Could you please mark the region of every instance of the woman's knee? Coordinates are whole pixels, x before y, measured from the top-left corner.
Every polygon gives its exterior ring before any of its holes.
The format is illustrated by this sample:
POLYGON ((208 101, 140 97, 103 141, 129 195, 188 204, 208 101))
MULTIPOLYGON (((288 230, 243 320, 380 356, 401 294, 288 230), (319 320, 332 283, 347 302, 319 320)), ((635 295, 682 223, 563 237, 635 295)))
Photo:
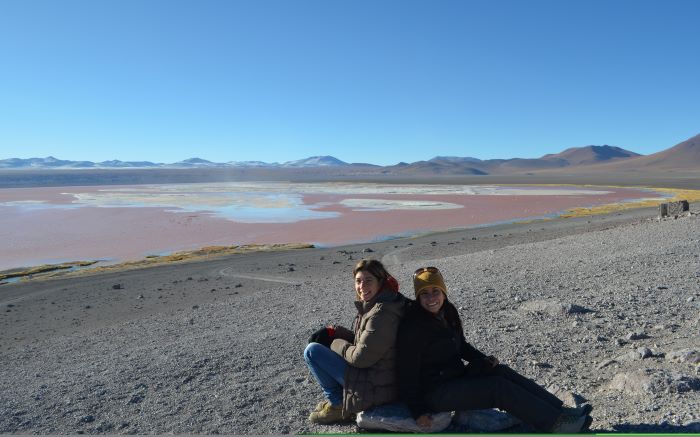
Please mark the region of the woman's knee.
POLYGON ((304 350, 303 355, 306 362, 309 363, 313 360, 313 356, 318 347, 324 347, 318 343, 313 342, 308 344, 304 350))
POLYGON ((308 362, 315 361, 313 360, 323 354, 327 354, 330 350, 329 348, 319 343, 313 342, 307 345, 304 351, 304 359, 308 362))

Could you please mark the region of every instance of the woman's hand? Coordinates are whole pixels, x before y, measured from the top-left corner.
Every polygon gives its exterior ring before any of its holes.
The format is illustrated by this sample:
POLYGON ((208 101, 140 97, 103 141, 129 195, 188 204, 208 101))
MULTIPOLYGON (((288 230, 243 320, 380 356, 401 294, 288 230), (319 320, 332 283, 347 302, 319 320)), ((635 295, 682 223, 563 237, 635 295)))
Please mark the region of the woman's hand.
POLYGON ((499 360, 494 356, 487 356, 484 360, 493 368, 497 366, 499 364, 499 360))
POLYGON ((427 414, 423 414, 416 419, 416 424, 422 429, 428 429, 432 424, 432 419, 431 415, 427 414))
POLYGON ((335 337, 335 330, 334 326, 330 325, 329 326, 322 328, 317 331, 313 333, 309 339, 309 343, 314 342, 319 343, 329 348, 332 342, 335 337))

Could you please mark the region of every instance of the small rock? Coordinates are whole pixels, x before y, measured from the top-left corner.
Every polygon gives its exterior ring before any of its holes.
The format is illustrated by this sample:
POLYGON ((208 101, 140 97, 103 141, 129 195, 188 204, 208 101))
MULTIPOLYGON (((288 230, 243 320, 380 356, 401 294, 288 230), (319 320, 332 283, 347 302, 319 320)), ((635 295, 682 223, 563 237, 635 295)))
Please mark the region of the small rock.
POLYGON ((572 407, 576 407, 586 402, 588 400, 579 394, 569 390, 563 388, 553 384, 553 385, 546 387, 546 390, 558 397, 566 406, 572 407))
POLYGON ((143 401, 144 397, 144 395, 142 394, 133 394, 129 401, 128 400, 128 404, 137 404, 143 401))
POLYGON ((195 310, 199 308, 199 306, 198 305, 194 305, 193 304, 192 309, 196 309, 195 310))
POLYGON ((682 363, 699 364, 700 362, 700 351, 688 349, 683 350, 675 351, 668 354, 667 357, 669 361, 682 363))
POLYGON ((617 374, 608 385, 608 389, 619 391, 633 395, 642 395, 668 393, 680 393, 700 390, 700 379, 670 372, 665 370, 646 369, 629 372, 625 372, 617 374))
POLYGON ((94 421, 95 419, 93 415, 84 415, 86 416, 82 416, 79 420, 79 423, 90 423, 94 421))
POLYGON ((97 432, 102 433, 106 433, 113 429, 114 427, 113 423, 107 422, 101 422, 97 428, 96 429, 97 432))
POLYGON ((617 361, 612 359, 608 359, 601 362, 597 365, 597 369, 602 369, 617 362, 617 361))
POLYGON ((643 332, 639 331, 634 331, 636 332, 631 332, 626 335, 626 339, 631 341, 645 339, 649 338, 650 337, 643 332))
POLYGON ((244 285, 240 283, 239 283, 235 285, 235 288, 240 288, 244 285))
POLYGON ((123 285, 121 284, 114 284, 113 286, 112 284, 112 289, 123 289, 123 285))
POLYGON ((373 253, 374 251, 373 249, 369 248, 365 248, 364 250, 363 248, 363 253, 373 253))
POLYGON ((139 294, 137 298, 138 299, 144 299, 144 296, 141 294, 139 294))
POLYGON ((640 360, 641 358, 640 354, 636 351, 629 351, 627 352, 616 357, 615 356, 615 361, 622 362, 630 362, 640 360))
POLYGON ((585 313, 592 312, 592 311, 581 306, 569 303, 565 304, 552 300, 534 300, 523 303, 520 307, 520 309, 527 312, 540 313, 546 313, 554 316, 559 315, 565 315, 585 313))
POLYGON ((643 359, 648 358, 653 356, 652 352, 649 348, 643 347, 641 347, 636 349, 636 353, 643 359))

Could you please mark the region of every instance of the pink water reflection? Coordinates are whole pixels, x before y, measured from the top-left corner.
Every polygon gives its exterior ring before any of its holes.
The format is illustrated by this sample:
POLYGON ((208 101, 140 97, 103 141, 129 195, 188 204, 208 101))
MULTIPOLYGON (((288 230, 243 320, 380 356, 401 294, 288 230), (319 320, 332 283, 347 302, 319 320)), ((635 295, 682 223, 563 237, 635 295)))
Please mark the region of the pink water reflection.
POLYGON ((162 207, 71 207, 73 192, 96 192, 106 187, 59 187, 52 188, 0 189, 0 222, 0 270, 25 266, 75 260, 104 259, 119 261, 140 259, 147 255, 192 249, 210 245, 300 242, 331 245, 369 241, 390 236, 464 227, 558 213, 569 208, 653 197, 650 192, 634 189, 609 188, 605 194, 537 195, 490 195, 306 194, 302 195, 303 204, 315 205, 315 211, 328 211, 338 213, 335 217, 305 220, 291 223, 241 223, 202 212, 174 212, 162 207), (346 198, 361 199, 417 200, 451 203, 464 206, 458 209, 382 211, 355 211, 339 203, 346 198), (26 201, 42 202, 46 204, 33 204, 26 201))

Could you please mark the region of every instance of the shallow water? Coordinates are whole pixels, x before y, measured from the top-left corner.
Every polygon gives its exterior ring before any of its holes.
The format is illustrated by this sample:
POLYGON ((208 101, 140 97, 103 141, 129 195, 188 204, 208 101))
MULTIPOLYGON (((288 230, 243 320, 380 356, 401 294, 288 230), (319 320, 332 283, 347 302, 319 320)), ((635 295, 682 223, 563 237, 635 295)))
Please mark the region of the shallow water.
POLYGON ((89 259, 114 259, 118 261, 140 259, 149 254, 195 249, 209 245, 300 242, 327 245, 354 243, 434 231, 485 225, 491 223, 555 215, 570 208, 642 199, 662 196, 642 189, 571 187, 518 187, 458 185, 394 185, 359 183, 284 184, 280 183, 208 183, 131 186, 71 187, 17 189, 0 189, 0 270, 40 264, 89 259))

